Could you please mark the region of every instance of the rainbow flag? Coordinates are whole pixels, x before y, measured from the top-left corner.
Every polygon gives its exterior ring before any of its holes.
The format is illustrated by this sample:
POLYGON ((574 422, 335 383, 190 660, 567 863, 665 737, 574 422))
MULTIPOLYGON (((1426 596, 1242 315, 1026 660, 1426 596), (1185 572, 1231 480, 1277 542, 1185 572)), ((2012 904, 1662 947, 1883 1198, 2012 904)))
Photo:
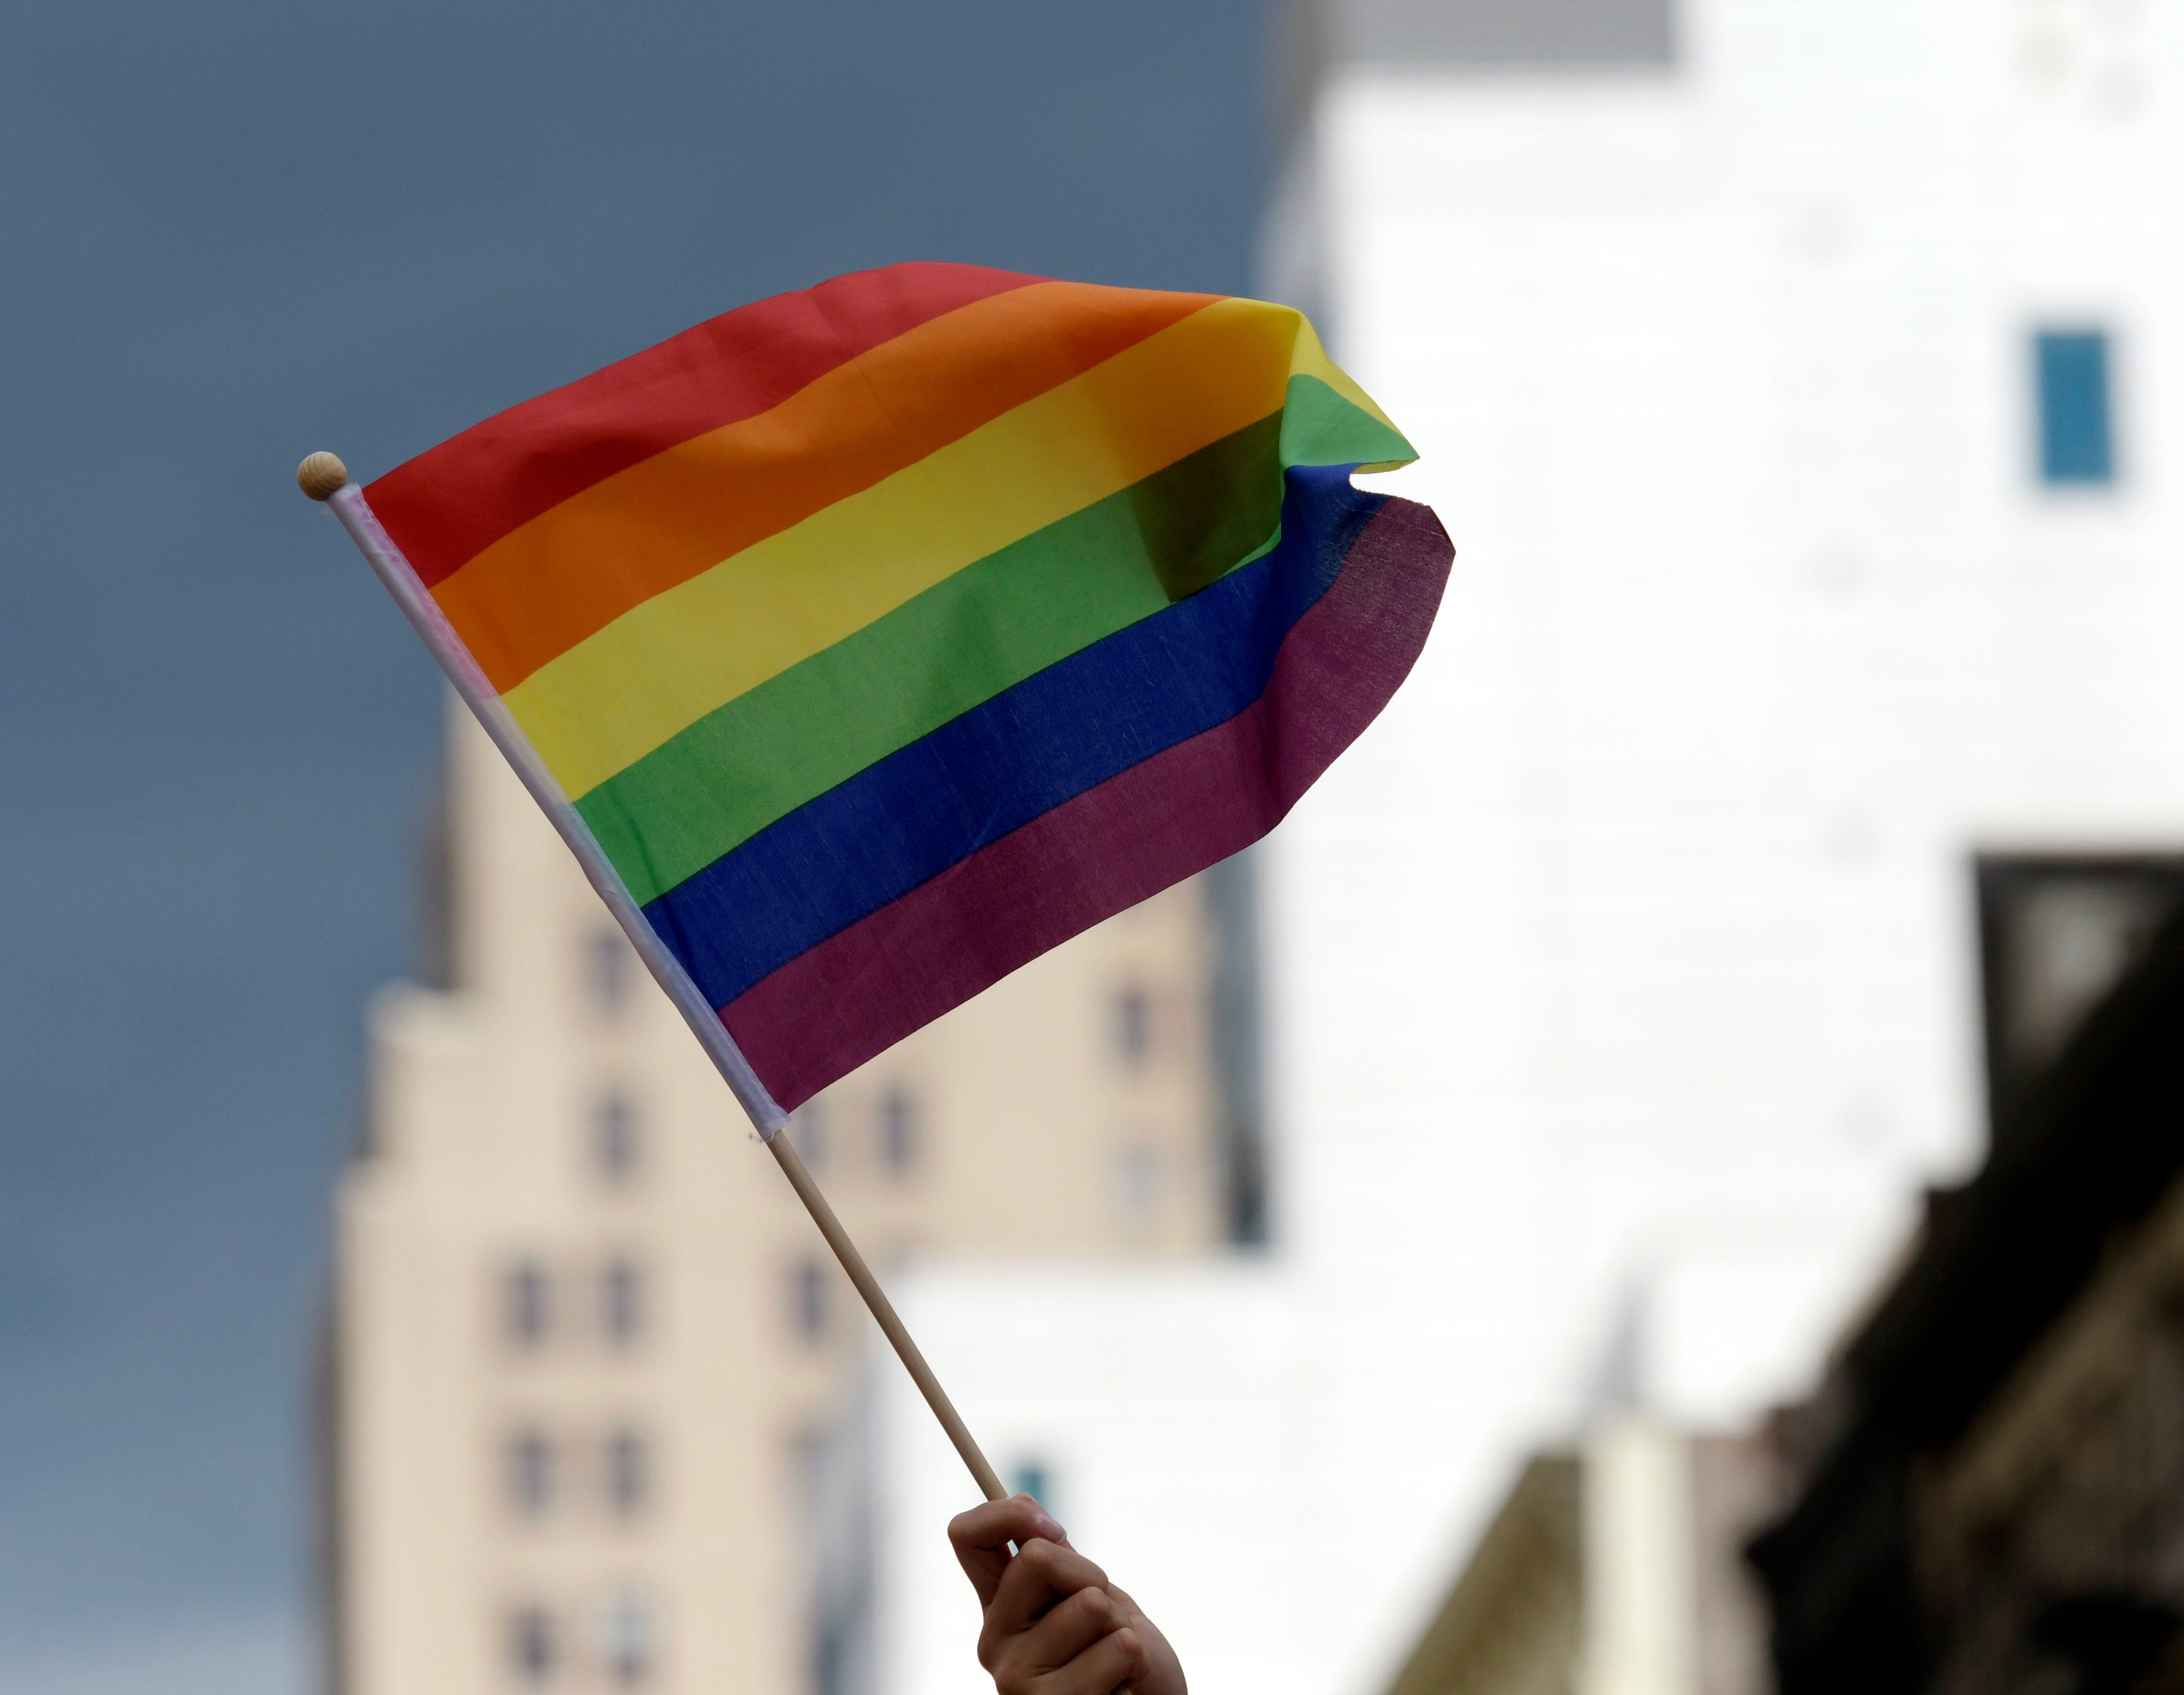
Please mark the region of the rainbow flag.
POLYGON ((1349 471, 1406 464, 1413 451, 1291 309, 1243 299, 1078 285, 968 266, 915 263, 853 275, 743 308, 477 425, 371 483, 370 503, 656 931, 785 1109, 1052 946, 1262 836, 1383 707, 1418 655, 1440 600, 1451 549, 1427 508, 1352 487, 1349 471))

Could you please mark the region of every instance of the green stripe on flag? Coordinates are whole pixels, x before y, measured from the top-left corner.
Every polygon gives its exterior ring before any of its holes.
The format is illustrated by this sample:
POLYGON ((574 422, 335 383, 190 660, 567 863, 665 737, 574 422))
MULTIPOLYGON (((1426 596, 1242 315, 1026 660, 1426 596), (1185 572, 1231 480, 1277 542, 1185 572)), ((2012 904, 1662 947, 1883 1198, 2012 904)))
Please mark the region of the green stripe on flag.
POLYGON ((966 568, 856 632, 723 705, 582 797, 577 805, 640 905, 649 902, 803 804, 1028 677, 1202 587, 1271 548, 1278 536, 1284 463, 1360 463, 1411 457, 1401 439, 1312 377, 1296 377, 1289 384, 1286 408, 966 568))

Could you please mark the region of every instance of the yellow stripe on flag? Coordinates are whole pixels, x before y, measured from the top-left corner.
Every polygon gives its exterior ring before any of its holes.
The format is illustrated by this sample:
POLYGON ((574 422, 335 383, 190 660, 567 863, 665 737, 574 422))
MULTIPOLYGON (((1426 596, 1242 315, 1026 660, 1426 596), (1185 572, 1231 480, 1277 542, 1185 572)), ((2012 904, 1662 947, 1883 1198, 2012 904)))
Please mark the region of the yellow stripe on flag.
POLYGON ((960 570, 1281 408, 1290 375, 1314 375, 1379 418, 1378 409, 1329 362, 1300 314, 1262 302, 1220 300, 897 472, 636 607, 534 673, 504 698, 567 792, 580 797, 706 714, 867 625, 960 570))

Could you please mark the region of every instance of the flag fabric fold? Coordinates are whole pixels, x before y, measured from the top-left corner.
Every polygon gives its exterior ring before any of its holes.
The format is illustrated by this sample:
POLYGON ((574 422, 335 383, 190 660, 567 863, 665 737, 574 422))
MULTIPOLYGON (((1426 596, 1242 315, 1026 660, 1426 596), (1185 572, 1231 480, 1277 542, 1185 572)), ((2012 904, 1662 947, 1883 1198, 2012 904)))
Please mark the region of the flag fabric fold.
POLYGON ((1446 581, 1451 548, 1427 508, 1353 487, 1349 473, 1407 463, 1411 447, 1291 309, 1242 299, 1073 285, 969 266, 906 264, 747 306, 467 431, 370 485, 368 502, 651 922, 783 1106, 788 1108, 1051 946, 1262 836, 1386 703, 1420 651, 1446 581))

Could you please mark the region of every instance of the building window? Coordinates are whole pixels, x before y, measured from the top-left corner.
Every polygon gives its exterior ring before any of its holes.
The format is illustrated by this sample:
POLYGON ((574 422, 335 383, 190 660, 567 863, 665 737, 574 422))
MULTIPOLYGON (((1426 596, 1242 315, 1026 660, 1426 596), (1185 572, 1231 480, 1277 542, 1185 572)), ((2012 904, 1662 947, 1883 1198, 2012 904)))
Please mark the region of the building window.
POLYGON ((641 1596, 625 1592, 612 1598, 602 1609, 600 1619, 600 1656, 612 1681, 621 1687, 635 1687, 649 1680, 655 1659, 654 1632, 650 1609, 641 1596))
POLYGON ((504 1448, 504 1481, 510 1506, 521 1517, 533 1520, 543 1517, 552 1505, 554 1448, 545 1435, 536 1430, 523 1430, 509 1437, 504 1448))
POLYGON ((603 1332, 610 1344, 618 1348, 628 1348, 640 1337, 644 1320, 643 1282, 638 1267, 627 1259, 617 1258, 609 1261, 602 1270, 599 1281, 600 1319, 603 1332))
POLYGON ((634 1104, 626 1092, 616 1087, 601 1096, 594 1109, 592 1129, 593 1153, 596 1169, 609 1182, 621 1184, 632 1180, 637 1170, 640 1155, 638 1117, 634 1104))
POLYGON ((586 987, 595 1010, 610 1016, 618 1014, 627 1006, 633 987, 636 962, 627 940, 619 931, 608 930, 593 932, 588 943, 585 965, 586 987))
POLYGON ((887 1091, 879 1103, 879 1149, 883 1166, 891 1175, 900 1178, 909 1175, 919 1158, 919 1129, 916 1103, 907 1092, 896 1085, 887 1091))
POLYGON ((806 1342, 816 1342, 823 1335, 827 1325, 827 1287, 824 1266, 816 1259, 805 1259, 794 1268, 790 1276, 791 1320, 797 1334, 806 1342))
POLYGON ((519 1681, 531 1687, 542 1687, 552 1680, 558 1658, 553 1618, 544 1608, 532 1603, 516 1608, 509 1617, 507 1645, 511 1668, 519 1681))
POLYGON ((2112 388, 2109 336, 2102 331, 2045 329, 2034 332, 2033 344, 2041 481, 2050 487, 2095 487, 2112 485, 2115 475, 2112 388))
POLYGON ((1114 1199, 1117 1211, 1126 1217, 1140 1220, 1153 1210, 1158 1194, 1161 1163, 1156 1150, 1146 1142, 1135 1142, 1125 1146, 1117 1157, 1114 1174, 1114 1199))
POLYGON ((1141 985, 1128 985, 1115 995, 1112 1008, 1112 1032, 1117 1054, 1126 1069, 1135 1070, 1143 1069, 1150 1057, 1152 1044, 1152 1011, 1150 997, 1141 985))
POLYGON ((549 1281, 543 1265, 527 1258, 508 1266, 502 1278, 502 1329, 510 1345, 521 1351, 536 1350, 547 1339, 550 1320, 549 1281))
POLYGON ((625 1427, 613 1431, 607 1439, 604 1458, 604 1489, 607 1503, 616 1517, 632 1519, 643 1511, 648 1501, 650 1480, 649 1448, 640 1432, 625 1427))
POLYGON ((1986 855, 1976 862, 1990 1126, 1997 1149, 2008 1145, 2030 1121, 2025 1111, 2091 1015, 2151 950, 2156 936, 2184 910, 2184 858, 2159 855, 1986 855))

